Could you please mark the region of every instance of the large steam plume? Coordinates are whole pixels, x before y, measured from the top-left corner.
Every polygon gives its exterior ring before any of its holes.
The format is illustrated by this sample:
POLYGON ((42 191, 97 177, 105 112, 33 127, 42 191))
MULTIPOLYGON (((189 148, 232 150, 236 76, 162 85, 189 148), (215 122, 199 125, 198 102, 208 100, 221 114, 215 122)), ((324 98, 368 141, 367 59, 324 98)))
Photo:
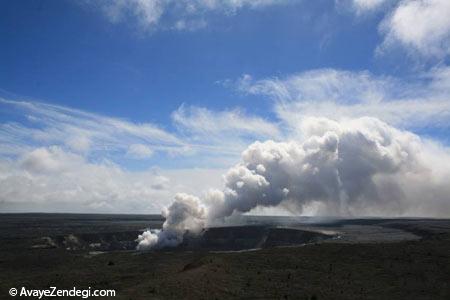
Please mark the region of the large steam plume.
POLYGON ((224 187, 222 191, 210 191, 201 202, 197 197, 181 194, 177 196, 174 203, 164 213, 166 220, 160 232, 146 232, 139 237, 139 249, 144 249, 177 245, 181 242, 186 231, 199 232, 202 227, 215 220, 239 213, 248 212, 259 206, 269 207, 280 206, 299 214, 312 207, 316 209, 316 214, 327 215, 350 216, 360 215, 397 216, 411 215, 418 216, 450 216, 450 210, 450 155, 444 148, 422 140, 416 135, 392 127, 376 119, 367 117, 339 122, 323 118, 308 118, 302 124, 301 139, 284 142, 265 141, 252 144, 243 152, 241 162, 229 170, 224 177, 224 187))

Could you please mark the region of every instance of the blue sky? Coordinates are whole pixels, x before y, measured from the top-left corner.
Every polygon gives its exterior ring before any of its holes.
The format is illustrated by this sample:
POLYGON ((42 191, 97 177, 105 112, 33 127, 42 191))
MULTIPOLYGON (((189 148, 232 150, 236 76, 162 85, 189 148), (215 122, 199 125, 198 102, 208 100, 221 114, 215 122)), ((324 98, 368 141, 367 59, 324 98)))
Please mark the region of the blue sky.
MULTIPOLYGON (((241 152, 255 140, 282 140, 298 138, 297 126, 305 116, 322 116, 332 118, 371 116, 445 146, 449 143, 450 100, 447 95, 450 90, 450 24, 448 20, 449 5, 444 0, 384 0, 256 1, 172 0, 124 1, 44 1, 1 1, 0 6, 0 130, 2 168, 23 174, 27 159, 34 159, 44 170, 50 164, 51 181, 42 177, 45 172, 39 168, 38 177, 49 185, 59 185, 53 172, 66 172, 59 159, 77 161, 101 173, 109 167, 125 178, 135 176, 150 181, 176 182, 165 195, 162 188, 136 192, 135 207, 127 211, 145 210, 158 211, 177 189, 195 190, 192 180, 185 177, 204 178, 204 185, 219 185, 221 172, 236 162, 241 152), (141 200, 158 196, 162 201, 141 200), (205 175, 208 169, 214 176, 205 175)), ((10 197, 20 198, 22 192, 12 189, 0 199, 5 211, 40 210, 83 211, 88 207, 95 207, 102 211, 122 210, 122 204, 111 204, 105 199, 112 195, 92 197, 93 190, 73 205, 68 195, 66 202, 49 200, 44 191, 38 200, 15 202, 10 197)), ((125 191, 141 179, 125 183, 109 173, 111 184, 119 180, 125 191)), ((130 196, 120 190, 115 194, 118 198, 130 196)), ((3 178, 11 178, 12 174, 5 171, 3 178)), ((82 182, 79 189, 90 190, 82 182)), ((60 193, 69 193, 65 186, 60 193)))
POLYGON ((231 15, 211 16, 206 28, 193 31, 178 31, 163 29, 153 29, 149 32, 139 27, 133 18, 113 25, 93 7, 80 5, 70 1, 38 1, 32 2, 16 1, 2 3, 1 18, 2 70, 0 79, 4 90, 46 101, 104 114, 123 117, 142 122, 151 121, 167 123, 170 113, 183 103, 220 109, 243 105, 248 110, 256 110, 260 100, 241 97, 218 85, 218 81, 237 78, 247 73, 257 78, 276 76, 324 67, 351 70, 361 70, 370 69, 376 73, 385 72, 389 74, 397 71, 390 68, 383 69, 383 60, 373 59, 373 50, 380 41, 377 31, 376 15, 360 21, 348 13, 338 14, 333 1, 319 1, 312 3, 295 3, 255 9, 244 8, 231 15))

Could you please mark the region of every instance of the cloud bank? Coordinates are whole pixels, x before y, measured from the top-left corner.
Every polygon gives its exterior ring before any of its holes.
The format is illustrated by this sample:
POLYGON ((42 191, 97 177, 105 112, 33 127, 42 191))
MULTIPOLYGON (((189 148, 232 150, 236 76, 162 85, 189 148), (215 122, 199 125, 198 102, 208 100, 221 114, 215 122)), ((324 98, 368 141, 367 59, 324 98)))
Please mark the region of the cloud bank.
POLYGON ((70 211, 125 212, 132 213, 138 210, 151 211, 156 211, 164 204, 164 200, 172 196, 169 179, 156 171, 130 172, 107 160, 95 163, 87 161, 82 155, 65 151, 57 146, 37 148, 21 156, 16 161, 0 160, 0 204, 2 211, 22 211, 25 207, 26 211, 52 211, 65 212, 70 211))
POLYGON ((14 159, 0 159, 0 211, 5 212, 77 212, 84 213, 88 212, 107 213, 157 213, 172 200, 178 191, 200 192, 210 186, 220 187, 220 174, 224 171, 220 169, 201 169, 197 168, 166 170, 157 168, 151 168, 140 171, 127 169, 107 159, 103 159, 96 161, 90 161, 83 155, 68 151, 58 146, 38 147, 14 159))

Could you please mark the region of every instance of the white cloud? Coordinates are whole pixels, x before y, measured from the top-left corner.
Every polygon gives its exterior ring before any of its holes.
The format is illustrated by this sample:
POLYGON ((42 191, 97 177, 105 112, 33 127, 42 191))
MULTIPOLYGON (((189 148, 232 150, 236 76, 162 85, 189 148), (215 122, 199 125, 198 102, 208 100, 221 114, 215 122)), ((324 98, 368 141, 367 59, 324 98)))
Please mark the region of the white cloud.
POLYGON ((207 26, 207 22, 203 19, 195 20, 187 20, 181 19, 177 21, 176 21, 173 27, 173 29, 181 31, 187 30, 185 31, 194 31, 203 28, 207 26))
POLYGON ((19 159, 20 165, 26 171, 30 173, 37 173, 54 174, 63 173, 79 165, 84 163, 83 157, 73 153, 64 152, 62 149, 56 146, 53 146, 48 148, 37 148, 34 150, 23 155, 21 159, 19 159))
POLYGON ((388 54, 396 50, 400 50, 408 54, 415 60, 420 59, 420 62, 426 61, 427 62, 439 61, 446 58, 450 53, 450 7, 450 2, 446 0, 335 0, 337 9, 343 8, 350 10, 359 17, 366 17, 368 13, 376 11, 382 11, 385 15, 379 26, 379 31, 383 38, 382 43, 377 47, 376 52, 379 56, 388 54))
POLYGON ((239 90, 251 94, 264 94, 272 97, 277 100, 288 101, 323 101, 330 100, 348 103, 362 101, 375 101, 384 95, 387 89, 393 89, 397 84, 394 79, 382 77, 376 78, 366 71, 356 72, 331 69, 317 69, 289 76, 282 79, 276 78, 271 78, 254 81, 250 75, 244 75, 238 80, 237 85, 239 90))
POLYGON ((114 23, 120 22, 127 18, 129 13, 133 17, 137 19, 141 25, 145 27, 149 26, 153 26, 158 23, 161 16, 164 11, 164 0, 128 0, 130 1, 122 0, 117 0, 113 1, 104 1, 101 7, 102 10, 110 21, 114 23))
POLYGON ((345 7, 349 7, 352 11, 358 15, 374 11, 375 10, 379 9, 385 5, 387 3, 394 2, 397 0, 335 0, 337 6, 339 7, 343 6, 345 7))
POLYGON ((224 167, 234 163, 238 158, 241 152, 251 143, 256 140, 262 140, 270 138, 277 139, 282 135, 276 123, 271 122, 260 117, 247 114, 239 109, 215 111, 200 107, 187 107, 183 105, 170 115, 180 137, 189 144, 194 152, 192 158, 209 166, 224 167))
POLYGON ((85 135, 79 134, 81 135, 75 135, 68 137, 66 141, 66 145, 71 149, 77 152, 88 152, 91 147, 91 141, 89 137, 85 135))
POLYGON ((251 139, 276 137, 280 135, 279 130, 275 124, 256 116, 250 116, 238 109, 217 112, 200 107, 187 107, 183 105, 172 113, 172 119, 179 128, 185 132, 189 132, 191 136, 212 137, 217 137, 222 140, 224 135, 230 135, 235 137, 244 136, 250 137, 251 139))
POLYGON ((133 144, 131 145, 130 145, 126 154, 126 156, 133 158, 141 159, 145 159, 150 157, 154 154, 153 150, 149 147, 145 145, 141 144, 133 144))
POLYGON ((116 23, 132 20, 136 21, 141 29, 146 30, 153 30, 161 28, 165 29, 188 30, 195 30, 205 27, 207 23, 206 19, 209 14, 216 14, 231 15, 244 8, 254 9, 274 5, 280 5, 289 2, 289 0, 183 0, 179 1, 175 0, 110 0, 106 1, 87 1, 87 3, 99 8, 111 22, 116 23))
POLYGON ((373 9, 378 7, 387 1, 388 0, 353 0, 355 6, 359 8, 359 9, 368 10, 373 9))
POLYGON ((407 0, 401 2, 381 24, 380 30, 385 36, 384 41, 378 51, 383 51, 392 47, 401 46, 409 52, 426 57, 442 58, 450 54, 450 2, 447 0, 407 0))

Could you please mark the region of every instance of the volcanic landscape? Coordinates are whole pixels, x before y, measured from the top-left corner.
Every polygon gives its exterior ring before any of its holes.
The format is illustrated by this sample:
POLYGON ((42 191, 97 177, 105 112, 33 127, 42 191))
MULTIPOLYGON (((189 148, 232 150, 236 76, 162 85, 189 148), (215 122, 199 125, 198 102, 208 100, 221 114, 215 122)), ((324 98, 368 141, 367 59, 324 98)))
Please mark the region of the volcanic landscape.
POLYGON ((136 252, 137 236, 145 230, 161 228, 164 219, 157 215, 27 214, 1 214, 0 219, 1 285, 4 296, 11 287, 25 286, 40 289, 56 286, 60 288, 91 287, 98 289, 116 289, 116 299, 224 299, 231 298, 254 299, 448 299, 450 295, 450 220, 409 218, 399 219, 364 218, 360 219, 250 216, 242 216, 226 223, 216 224, 195 235, 186 233, 181 244, 176 247, 136 252))

